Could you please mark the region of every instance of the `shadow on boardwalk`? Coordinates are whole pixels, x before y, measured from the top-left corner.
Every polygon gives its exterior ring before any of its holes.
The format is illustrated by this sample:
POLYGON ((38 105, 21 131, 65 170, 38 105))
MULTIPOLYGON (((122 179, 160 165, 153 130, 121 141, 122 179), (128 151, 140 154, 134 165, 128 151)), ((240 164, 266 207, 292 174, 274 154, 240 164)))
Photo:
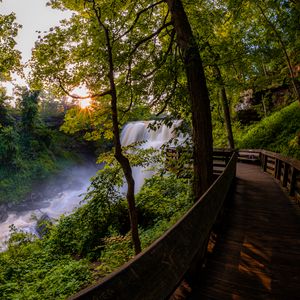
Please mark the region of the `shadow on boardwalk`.
POLYGON ((214 250, 209 254, 205 269, 195 278, 189 300, 201 299, 300 299, 300 221, 299 208, 292 203, 271 176, 262 172, 260 167, 247 164, 238 164, 235 194, 229 203, 225 219, 214 250))

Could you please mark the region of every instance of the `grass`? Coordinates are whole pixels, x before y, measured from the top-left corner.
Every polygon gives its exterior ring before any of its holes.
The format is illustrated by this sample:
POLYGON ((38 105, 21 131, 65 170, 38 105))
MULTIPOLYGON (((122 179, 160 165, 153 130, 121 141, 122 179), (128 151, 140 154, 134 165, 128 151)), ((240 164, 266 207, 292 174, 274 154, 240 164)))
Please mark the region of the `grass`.
POLYGON ((283 155, 300 159, 300 109, 299 102, 297 101, 265 118, 259 122, 241 130, 235 138, 236 140, 237 148, 262 149, 268 150, 279 153, 283 155))

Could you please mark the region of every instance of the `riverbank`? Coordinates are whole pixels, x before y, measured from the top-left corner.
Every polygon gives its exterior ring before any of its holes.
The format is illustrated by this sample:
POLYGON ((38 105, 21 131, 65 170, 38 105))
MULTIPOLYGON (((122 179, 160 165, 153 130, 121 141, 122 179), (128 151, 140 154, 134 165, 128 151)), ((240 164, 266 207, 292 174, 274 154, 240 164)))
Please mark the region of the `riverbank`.
POLYGON ((90 184, 90 178, 95 175, 97 171, 101 166, 97 165, 92 161, 85 161, 80 164, 70 166, 56 175, 36 187, 34 191, 31 192, 31 198, 27 198, 16 204, 11 203, 4 208, 5 214, 4 213, 0 222, 0 245, 5 248, 4 242, 7 240, 10 235, 12 226, 20 231, 36 234, 36 226, 37 220, 43 216, 54 220, 59 218, 61 214, 69 215, 76 207, 80 206, 80 202, 84 199, 84 196, 90 184))
MULTIPOLYGON (((95 158, 89 162, 88 162, 78 158, 71 160, 61 160, 57 162, 54 169, 40 179, 36 178, 29 178, 21 183, 17 181, 11 185, 10 190, 14 190, 19 191, 17 197, 13 199, 10 198, 10 193, 8 193, 6 199, 0 199, 4 202, 0 204, 0 222, 4 222, 7 218, 10 211, 19 211, 37 208, 35 206, 40 206, 36 203, 41 203, 43 200, 54 196, 63 190, 67 188, 67 182, 63 186, 58 183, 65 179, 66 170, 70 170, 79 165, 95 165, 95 158), (22 184, 22 187, 18 186, 18 184, 22 184)), ((16 178, 15 174, 11 174, 13 175, 7 179, 8 183, 12 179, 16 178)))

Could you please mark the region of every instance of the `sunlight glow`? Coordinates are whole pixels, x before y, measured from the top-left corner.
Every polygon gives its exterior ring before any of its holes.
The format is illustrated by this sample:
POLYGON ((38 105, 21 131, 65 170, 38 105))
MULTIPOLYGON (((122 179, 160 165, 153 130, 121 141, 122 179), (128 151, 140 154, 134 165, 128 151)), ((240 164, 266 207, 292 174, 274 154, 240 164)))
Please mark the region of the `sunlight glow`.
MULTIPOLYGON (((79 97, 83 97, 83 99, 76 99, 77 106, 78 104, 81 109, 86 109, 92 105, 92 100, 88 95, 90 94, 88 90, 85 85, 81 85, 81 86, 74 88, 71 92, 72 95, 79 97)), ((72 99, 71 96, 70 99, 72 99)))
POLYGON ((79 104, 82 109, 84 109, 88 108, 91 104, 91 99, 89 98, 85 99, 83 99, 79 100, 79 104))

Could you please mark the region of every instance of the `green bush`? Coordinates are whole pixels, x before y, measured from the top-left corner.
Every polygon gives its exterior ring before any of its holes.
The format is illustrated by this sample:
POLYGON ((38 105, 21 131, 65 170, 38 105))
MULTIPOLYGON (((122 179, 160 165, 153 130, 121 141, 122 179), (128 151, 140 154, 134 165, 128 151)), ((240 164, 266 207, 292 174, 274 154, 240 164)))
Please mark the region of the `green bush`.
POLYGON ((173 174, 169 175, 161 176, 158 175, 151 178, 147 179, 141 190, 136 197, 137 207, 142 213, 145 225, 148 219, 152 226, 157 221, 164 219, 168 220, 179 211, 184 211, 190 206, 192 197, 188 179, 178 178, 173 174))
POLYGON ((91 274, 88 262, 84 260, 77 261, 70 256, 61 254, 57 252, 48 250, 47 240, 34 239, 31 235, 15 232, 10 240, 7 251, 0 254, 0 299, 6 300, 11 299, 64 299, 75 292, 91 280, 91 274))

